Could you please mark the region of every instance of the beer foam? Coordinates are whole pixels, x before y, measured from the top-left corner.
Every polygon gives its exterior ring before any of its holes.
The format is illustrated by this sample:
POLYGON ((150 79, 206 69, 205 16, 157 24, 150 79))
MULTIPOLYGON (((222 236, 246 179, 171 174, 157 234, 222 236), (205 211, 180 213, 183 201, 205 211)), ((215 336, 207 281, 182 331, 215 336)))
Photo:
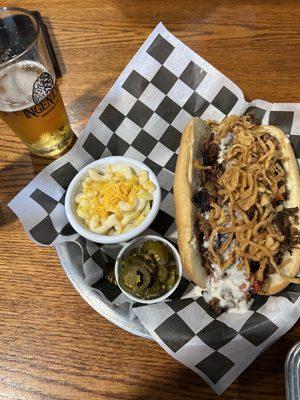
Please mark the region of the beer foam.
POLYGON ((34 103, 32 97, 32 90, 34 83, 41 73, 47 72, 46 68, 38 62, 25 60, 12 65, 0 72, 0 110, 3 111, 10 112, 22 110, 32 106, 34 103))

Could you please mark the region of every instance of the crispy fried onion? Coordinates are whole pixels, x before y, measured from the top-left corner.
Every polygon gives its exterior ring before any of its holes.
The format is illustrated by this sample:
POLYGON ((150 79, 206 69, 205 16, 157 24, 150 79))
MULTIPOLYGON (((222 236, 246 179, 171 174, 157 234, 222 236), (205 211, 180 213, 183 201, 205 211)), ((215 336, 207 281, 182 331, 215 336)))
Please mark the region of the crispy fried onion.
POLYGON ((198 160, 194 160, 193 165, 195 169, 199 171, 208 170, 212 169, 212 166, 202 166, 198 160))
POLYGON ((218 180, 219 190, 217 200, 211 204, 211 209, 209 215, 209 222, 212 228, 208 247, 214 262, 224 269, 235 262, 238 268, 244 268, 247 276, 251 283, 255 281, 264 281, 265 268, 273 268, 282 278, 291 282, 300 282, 297 278, 288 277, 282 272, 285 262, 278 266, 274 260, 284 236, 274 227, 273 221, 277 211, 282 210, 282 205, 276 205, 275 203, 283 200, 286 192, 285 181, 285 172, 282 165, 283 158, 281 154, 278 141, 259 126, 251 124, 249 116, 240 117, 232 116, 226 118, 219 124, 211 124, 215 133, 214 138, 215 143, 219 144, 229 133, 233 133, 233 139, 224 153, 223 162, 225 170, 218 180), (250 266, 250 262, 258 262, 258 269, 252 273, 250 266), (221 245, 219 237, 223 239, 221 245))

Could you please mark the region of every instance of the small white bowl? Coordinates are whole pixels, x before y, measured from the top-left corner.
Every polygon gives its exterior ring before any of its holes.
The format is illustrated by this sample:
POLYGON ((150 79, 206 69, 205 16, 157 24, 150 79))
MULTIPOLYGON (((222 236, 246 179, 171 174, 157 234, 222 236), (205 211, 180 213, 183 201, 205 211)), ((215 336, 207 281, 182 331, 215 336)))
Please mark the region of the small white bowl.
POLYGON ((147 304, 151 304, 159 302, 164 300, 170 296, 174 292, 178 286, 182 276, 182 266, 180 257, 178 252, 174 245, 167 240, 162 237, 157 236, 153 235, 146 235, 135 239, 128 243, 124 245, 117 258, 115 264, 115 275, 117 283, 122 292, 130 299, 136 302, 147 304), (161 296, 157 298, 149 300, 140 299, 127 292, 120 286, 119 281, 119 273, 121 265, 121 259, 129 253, 132 249, 140 246, 140 245, 147 240, 159 241, 167 245, 172 254, 173 254, 177 269, 177 274, 178 278, 173 287, 167 292, 161 296))
POLYGON ((155 218, 159 210, 161 199, 161 193, 159 184, 156 177, 150 168, 144 164, 136 160, 121 156, 115 156, 113 157, 107 157, 91 163, 78 172, 71 182, 66 192, 65 205, 66 214, 69 221, 74 230, 82 236, 96 243, 111 244, 126 242, 141 234, 145 230, 149 227, 155 218), (153 193, 153 199, 151 209, 144 221, 132 230, 122 234, 116 235, 104 235, 95 233, 86 227, 84 225, 80 217, 77 216, 75 209, 75 195, 80 192, 81 182, 88 176, 88 172, 91 168, 97 171, 105 171, 108 165, 112 165, 118 167, 127 166, 131 167, 138 172, 142 170, 148 171, 149 175, 149 179, 153 182, 156 187, 155 191, 153 193))

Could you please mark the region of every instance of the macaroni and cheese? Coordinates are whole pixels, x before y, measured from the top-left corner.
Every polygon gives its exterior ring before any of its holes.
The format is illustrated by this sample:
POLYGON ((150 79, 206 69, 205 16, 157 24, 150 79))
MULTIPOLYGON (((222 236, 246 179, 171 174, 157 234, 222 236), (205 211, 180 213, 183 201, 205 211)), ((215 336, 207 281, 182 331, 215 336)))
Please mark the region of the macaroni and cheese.
POLYGON ((89 170, 89 175, 83 180, 80 193, 75 196, 75 207, 77 216, 83 220, 85 226, 93 232, 105 235, 118 235, 129 231, 135 228, 146 218, 150 211, 153 198, 153 193, 156 188, 152 181, 149 178, 148 172, 144 170, 137 172, 132 167, 124 167, 119 169, 115 169, 110 164, 105 174, 92 169, 89 170))

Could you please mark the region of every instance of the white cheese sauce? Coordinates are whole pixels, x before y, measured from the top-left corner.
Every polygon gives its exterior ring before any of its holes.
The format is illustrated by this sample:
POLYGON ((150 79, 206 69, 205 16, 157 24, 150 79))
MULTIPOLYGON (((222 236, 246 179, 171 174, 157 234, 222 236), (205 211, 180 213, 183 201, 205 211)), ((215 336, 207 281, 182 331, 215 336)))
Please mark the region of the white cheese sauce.
POLYGON ((203 247, 206 249, 208 249, 209 245, 209 241, 205 240, 203 242, 203 247))
POLYGON ((234 248, 236 243, 234 239, 230 244, 229 246, 224 252, 222 256, 223 257, 223 261, 226 261, 229 257, 230 253, 232 252, 234 248))
POLYGON ((223 271, 216 264, 212 264, 212 275, 208 278, 207 285, 207 290, 203 294, 205 301, 208 302, 215 298, 219 300, 219 307, 227 309, 231 313, 245 313, 249 308, 252 302, 253 301, 248 302, 246 298, 250 285, 244 270, 237 269, 238 260, 223 271))
POLYGON ((205 219, 205 220, 209 220, 209 211, 207 211, 203 214, 205 219))
POLYGON ((229 132, 223 139, 222 137, 219 147, 219 153, 217 161, 220 165, 224 160, 224 156, 234 136, 232 132, 229 132))

